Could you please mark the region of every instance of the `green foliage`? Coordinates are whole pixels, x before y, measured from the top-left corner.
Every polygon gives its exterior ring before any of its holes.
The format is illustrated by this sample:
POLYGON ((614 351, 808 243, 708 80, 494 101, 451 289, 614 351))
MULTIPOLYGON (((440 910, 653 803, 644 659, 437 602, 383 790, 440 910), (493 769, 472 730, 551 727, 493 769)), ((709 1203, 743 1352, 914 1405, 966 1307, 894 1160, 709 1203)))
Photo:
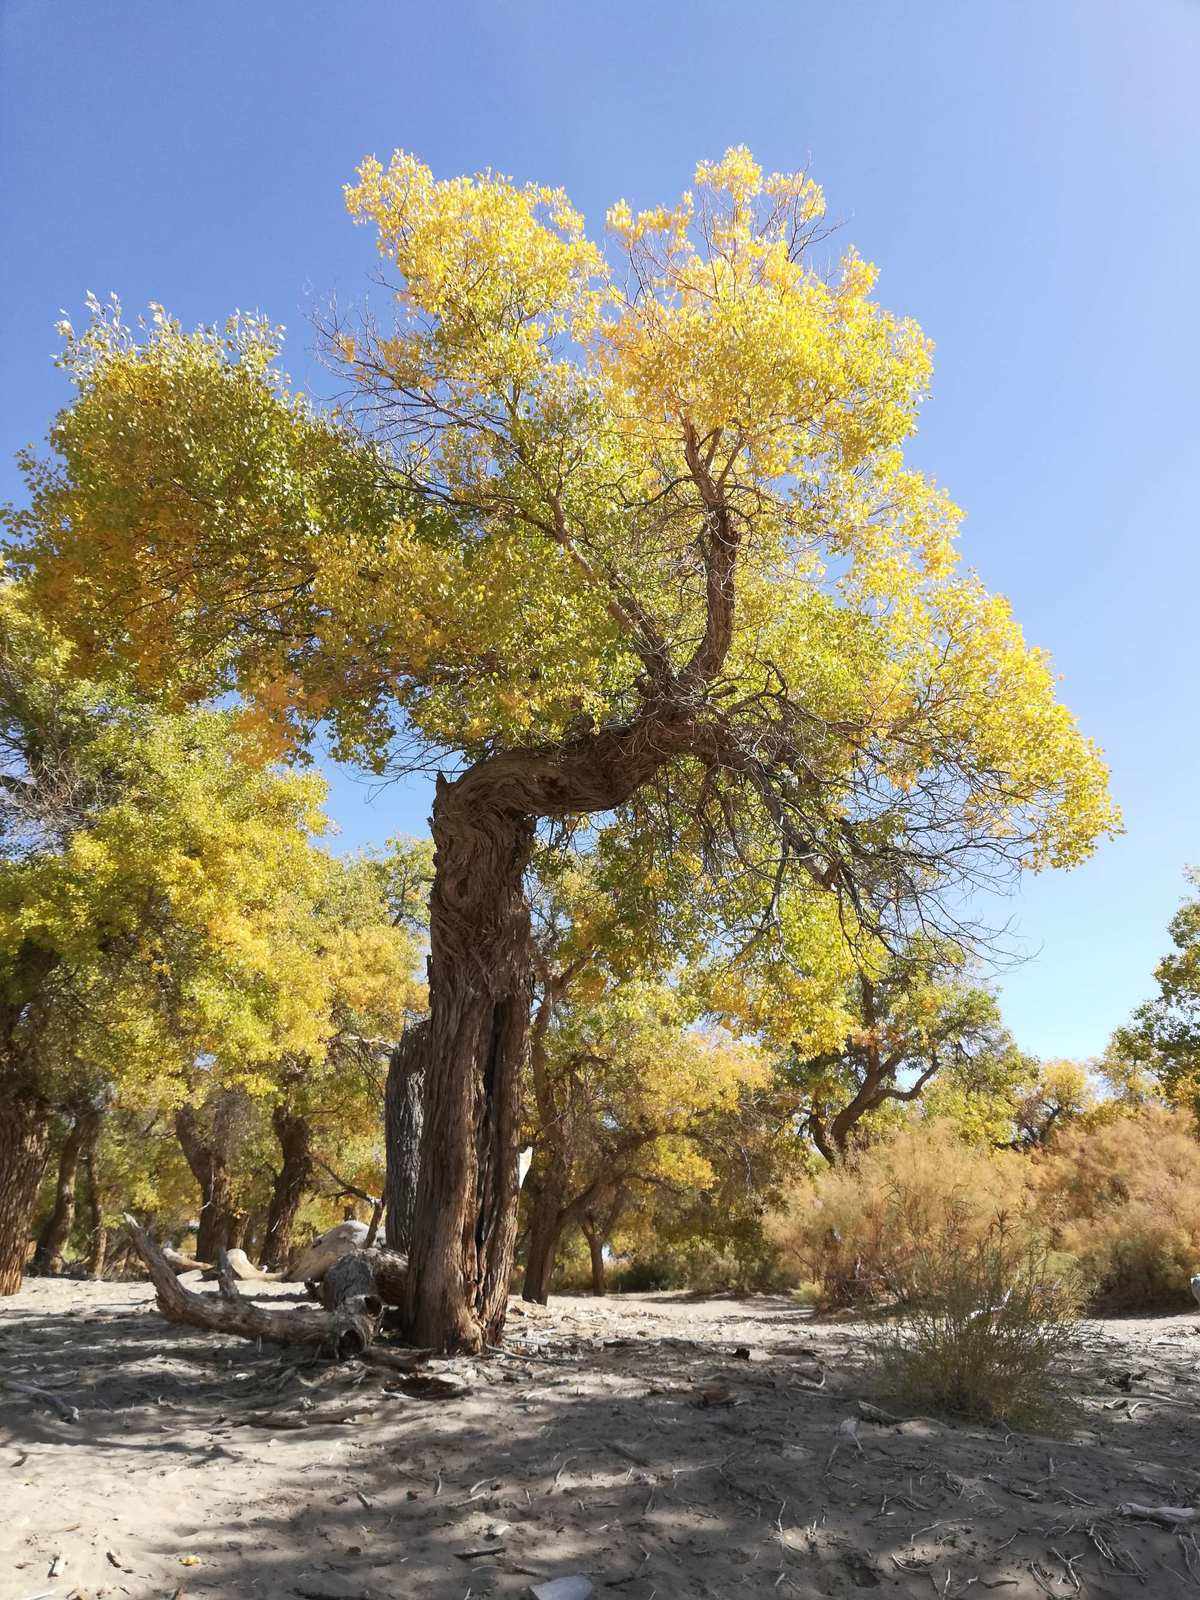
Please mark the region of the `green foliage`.
MULTIPOLYGON (((1129 1025, 1117 1030, 1107 1052, 1114 1071, 1126 1084, 1133 1079, 1150 1080, 1171 1104, 1185 1106, 1200 1114, 1200 895, 1186 900, 1170 921, 1169 931, 1174 949, 1160 961, 1155 971, 1159 995, 1137 1009, 1129 1025)), ((1200 872, 1192 868, 1187 876, 1193 887, 1200 886, 1200 872)))
POLYGON ((172 713, 148 707, 126 692, 80 680, 66 644, 27 610, 23 594, 9 582, 0 587, 0 737, 7 767, 0 817, 0 998, 14 1008, 3 1067, 11 1082, 54 1103, 111 1080, 148 1103, 197 1056, 216 1055, 247 1073, 288 1046, 306 1047, 315 1040, 314 1020, 303 996, 302 953, 289 933, 289 907, 308 888, 319 862, 309 835, 322 827, 320 781, 264 768, 249 756, 236 716, 223 712, 172 713))

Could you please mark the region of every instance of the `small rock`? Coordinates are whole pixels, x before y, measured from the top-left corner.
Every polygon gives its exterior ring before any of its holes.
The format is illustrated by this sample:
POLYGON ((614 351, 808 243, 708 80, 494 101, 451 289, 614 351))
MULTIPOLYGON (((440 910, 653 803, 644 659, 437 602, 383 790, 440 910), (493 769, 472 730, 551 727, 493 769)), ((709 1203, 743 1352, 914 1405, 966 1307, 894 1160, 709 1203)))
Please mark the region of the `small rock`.
POLYGON ((531 1587, 531 1592, 535 1600, 591 1600, 595 1592, 592 1582, 584 1575, 571 1575, 553 1579, 531 1587))

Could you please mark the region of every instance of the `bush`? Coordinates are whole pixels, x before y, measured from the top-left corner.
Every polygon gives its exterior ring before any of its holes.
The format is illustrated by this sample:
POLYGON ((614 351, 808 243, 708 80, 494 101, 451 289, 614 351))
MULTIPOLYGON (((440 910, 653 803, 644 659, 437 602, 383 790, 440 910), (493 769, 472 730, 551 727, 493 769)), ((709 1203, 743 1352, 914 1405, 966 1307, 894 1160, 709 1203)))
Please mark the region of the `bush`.
POLYGON ((1076 1259, 1094 1303, 1113 1309, 1145 1309, 1192 1305, 1189 1281, 1200 1262, 1200 1146, 1191 1114, 1149 1107, 1065 1131, 1035 1167, 1039 1207, 1058 1247, 1076 1259))
POLYGON ((806 1277, 821 1284, 821 1304, 830 1308, 885 1300, 906 1302, 914 1296, 913 1280, 934 1241, 947 1239, 953 1222, 959 1248, 973 1246, 1002 1219, 1014 1234, 1028 1228, 1029 1168, 1026 1160, 1012 1152, 989 1153, 965 1144, 947 1125, 935 1122, 909 1125, 884 1142, 866 1148, 796 1192, 785 1213, 774 1221, 773 1236, 806 1277))
POLYGON ((943 1233, 919 1251, 911 1267, 911 1304, 876 1337, 874 1353, 882 1388, 905 1403, 988 1423, 1001 1423, 1025 1429, 1058 1425, 1073 1408, 1063 1384, 1062 1367, 1077 1342, 1078 1285, 1055 1271, 1046 1253, 1026 1234, 1013 1234, 999 1222, 965 1247, 951 1216, 943 1233))
POLYGON ((701 1238, 668 1242, 661 1239, 638 1245, 616 1263, 611 1278, 612 1287, 626 1293, 681 1289, 700 1294, 732 1293, 737 1294, 787 1292, 799 1282, 797 1271, 770 1242, 764 1239, 719 1242, 701 1238))

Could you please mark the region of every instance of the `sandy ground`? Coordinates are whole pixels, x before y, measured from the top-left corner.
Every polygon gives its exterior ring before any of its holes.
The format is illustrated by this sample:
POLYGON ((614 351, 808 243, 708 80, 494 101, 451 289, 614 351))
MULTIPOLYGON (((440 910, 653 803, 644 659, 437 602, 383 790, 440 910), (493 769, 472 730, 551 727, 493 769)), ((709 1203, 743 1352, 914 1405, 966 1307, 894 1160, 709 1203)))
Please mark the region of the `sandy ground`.
POLYGON ((894 1427, 859 1420, 856 1439, 841 1428, 867 1394, 860 1329, 811 1320, 785 1299, 705 1300, 650 1294, 598 1301, 564 1296, 509 1321, 509 1356, 437 1365, 471 1384, 468 1395, 433 1401, 405 1397, 379 1372, 307 1362, 300 1354, 172 1329, 156 1315, 149 1286, 36 1281, 0 1306, 0 1380, 41 1386, 80 1414, 71 1422, 44 1401, 0 1386, 0 1598, 111 1596, 454 1600, 523 1594, 551 1577, 586 1574, 599 1600, 742 1595, 979 1597, 1200 1595, 1200 1548, 1191 1535, 1118 1513, 1121 1503, 1200 1505, 1196 1407, 1200 1322, 1195 1315, 1089 1323, 1076 1377, 1084 1412, 1062 1440, 913 1419, 894 1427))

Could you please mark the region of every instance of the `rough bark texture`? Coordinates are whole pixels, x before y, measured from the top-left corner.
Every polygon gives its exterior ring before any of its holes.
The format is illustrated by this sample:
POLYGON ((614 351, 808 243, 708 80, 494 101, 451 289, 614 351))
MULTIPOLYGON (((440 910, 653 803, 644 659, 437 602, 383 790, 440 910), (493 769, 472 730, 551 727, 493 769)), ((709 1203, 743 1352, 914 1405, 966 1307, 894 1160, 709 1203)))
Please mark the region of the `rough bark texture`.
POLYGON ((385 1095, 386 1178, 384 1196, 385 1239, 389 1248, 407 1254, 411 1251, 419 1176, 422 1129, 426 1022, 412 1026, 391 1053, 385 1095))
POLYGON ((60 1145, 54 1204, 39 1233, 31 1265, 37 1273, 53 1274, 61 1270, 64 1250, 73 1227, 75 1218, 77 1177, 81 1153, 88 1133, 88 1117, 98 1122, 98 1113, 82 1113, 73 1117, 60 1145))
POLYGON ((201 1204, 196 1244, 196 1257, 208 1261, 214 1261, 219 1250, 237 1247, 242 1219, 233 1201, 233 1179, 218 1128, 214 1135, 206 1131, 194 1107, 186 1104, 177 1111, 175 1119, 176 1132, 188 1165, 201 1189, 201 1204))
POLYGON ((265 1270, 276 1270, 285 1267, 292 1247, 292 1237, 296 1216, 313 1174, 313 1160, 311 1148, 311 1128, 307 1119, 278 1105, 272 1113, 272 1125, 281 1150, 281 1166, 275 1178, 267 1219, 260 1261, 265 1270))
POLYGON ((48 1107, 37 1096, 14 1091, 0 1095, 0 1295, 15 1294, 20 1288, 30 1241, 32 1214, 48 1157, 50 1122, 48 1107))
POLYGON ((409 1337, 418 1345, 473 1350, 497 1341, 503 1325, 516 1236, 517 1160, 520 1074, 530 1010, 529 918, 522 883, 534 839, 532 818, 497 808, 476 808, 461 786, 440 781, 434 810, 435 878, 431 899, 430 1018, 410 1048, 425 1080, 424 1120, 407 1315, 409 1337))
POLYGON ((688 432, 686 461, 707 509, 704 547, 706 614, 703 633, 682 670, 671 669, 667 647, 646 619, 633 615, 628 599, 612 606, 615 617, 639 635, 645 671, 642 709, 630 721, 551 746, 504 751, 484 758, 451 784, 439 776, 431 824, 436 853, 430 909, 429 1020, 423 1035, 425 1121, 407 1311, 410 1338, 439 1349, 474 1349, 497 1340, 503 1326, 516 1234, 519 1080, 532 1000, 530 918, 522 887, 538 821, 605 812, 621 805, 678 754, 757 773, 759 757, 731 746, 705 702, 705 690, 719 672, 732 642, 738 529, 698 441, 688 432))

